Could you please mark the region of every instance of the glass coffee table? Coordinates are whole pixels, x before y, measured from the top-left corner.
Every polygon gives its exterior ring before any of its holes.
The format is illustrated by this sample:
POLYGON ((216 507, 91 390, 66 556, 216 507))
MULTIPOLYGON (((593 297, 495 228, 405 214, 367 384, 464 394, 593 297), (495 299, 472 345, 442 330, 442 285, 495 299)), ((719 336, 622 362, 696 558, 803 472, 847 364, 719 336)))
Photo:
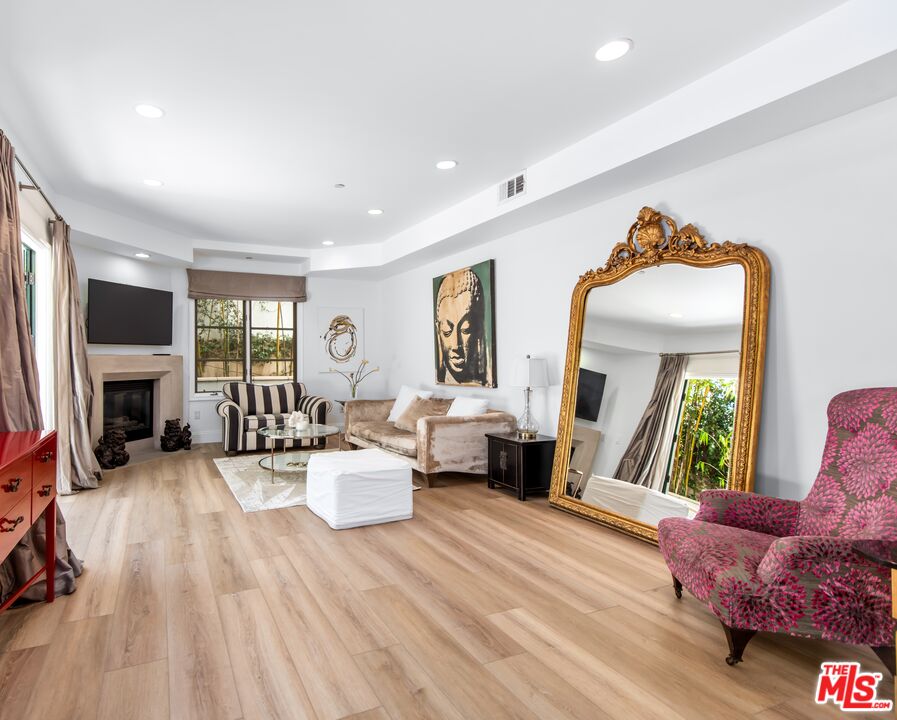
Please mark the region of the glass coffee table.
MULTIPOLYGON (((271 482, 275 482, 275 473, 298 473, 305 474, 309 459, 313 453, 302 450, 288 450, 285 446, 282 453, 275 453, 275 443, 272 441, 270 455, 263 456, 259 461, 259 466, 271 472, 271 482)), ((339 434, 340 430, 337 426, 318 424, 311 424, 301 429, 286 425, 278 425, 261 428, 257 430, 257 434, 266 440, 276 440, 299 439, 315 440, 339 434)))

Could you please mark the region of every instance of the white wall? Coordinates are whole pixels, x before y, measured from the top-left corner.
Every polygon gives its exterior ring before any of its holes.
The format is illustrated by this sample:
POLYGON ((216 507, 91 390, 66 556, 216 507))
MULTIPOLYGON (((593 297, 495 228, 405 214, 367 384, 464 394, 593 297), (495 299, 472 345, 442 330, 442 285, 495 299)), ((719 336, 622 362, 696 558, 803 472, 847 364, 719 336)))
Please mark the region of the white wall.
POLYGON ((660 355, 651 353, 618 351, 612 352, 588 346, 582 348, 580 367, 607 374, 607 378, 599 416, 595 422, 579 419, 574 420, 578 425, 601 431, 602 435, 592 467, 592 472, 612 478, 621 458, 651 397, 660 362, 660 355))
MULTIPOLYGON (((206 398, 193 396, 193 380, 191 366, 191 322, 192 304, 187 297, 187 281, 185 269, 130 258, 74 244, 73 248, 85 310, 88 301, 87 280, 91 278, 170 291, 174 293, 172 346, 88 345, 89 354, 137 354, 170 353, 184 357, 184 418, 190 423, 196 443, 221 441, 222 421, 214 410, 221 397, 206 398)), ((317 342, 317 308, 321 306, 359 306, 365 309, 367 356, 375 365, 384 354, 383 341, 385 334, 381 325, 380 291, 377 283, 325 278, 309 278, 307 282, 308 301, 300 305, 301 341, 298 374, 311 393, 337 399, 348 398, 347 383, 341 377, 318 373, 314 365, 312 348, 317 342)), ((385 386, 385 372, 371 376, 361 387, 359 397, 382 397, 385 386)), ((261 269, 246 262, 243 271, 253 272, 261 269)), ((335 406, 334 421, 340 421, 339 407, 335 406)))
POLYGON ((536 393, 534 410, 548 432, 556 426, 571 292, 581 272, 604 263, 614 243, 623 240, 639 209, 646 204, 670 213, 683 223, 695 221, 711 240, 747 242, 762 248, 770 257, 773 275, 757 490, 796 499, 805 495, 818 469, 826 429, 825 408, 831 396, 847 388, 897 384, 897 328, 892 318, 897 245, 887 239, 891 232, 889 215, 897 180, 897 100, 890 100, 619 197, 427 264, 383 281, 383 310, 389 321, 389 389, 394 392, 402 382, 433 387, 434 369, 431 309, 431 279, 438 274, 490 258, 495 258, 499 388, 492 390, 462 388, 451 393, 489 397, 493 406, 520 411, 520 391, 506 384, 514 360, 528 353, 548 359, 553 387, 536 393))

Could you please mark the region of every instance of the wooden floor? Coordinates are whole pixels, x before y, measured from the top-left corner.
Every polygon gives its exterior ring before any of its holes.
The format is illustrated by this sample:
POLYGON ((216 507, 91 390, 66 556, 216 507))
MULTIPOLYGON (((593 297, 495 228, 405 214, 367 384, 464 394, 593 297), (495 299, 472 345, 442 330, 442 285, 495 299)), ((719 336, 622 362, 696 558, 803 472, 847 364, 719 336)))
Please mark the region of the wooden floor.
POLYGON ((303 507, 243 514, 216 471, 213 445, 109 473, 101 489, 61 499, 72 547, 86 562, 76 593, 52 604, 16 609, 0 617, 0 719, 35 720, 207 718, 214 720, 289 718, 404 720, 408 718, 694 719, 751 718, 762 720, 834 717, 840 713, 811 703, 821 659, 860 659, 868 669, 884 670, 870 651, 831 644, 762 636, 751 643, 742 666, 725 665, 725 641, 717 621, 691 597, 675 600, 665 566, 656 548, 550 508, 544 499, 522 503, 479 482, 457 480, 415 493, 415 517, 412 521, 334 532, 303 507))

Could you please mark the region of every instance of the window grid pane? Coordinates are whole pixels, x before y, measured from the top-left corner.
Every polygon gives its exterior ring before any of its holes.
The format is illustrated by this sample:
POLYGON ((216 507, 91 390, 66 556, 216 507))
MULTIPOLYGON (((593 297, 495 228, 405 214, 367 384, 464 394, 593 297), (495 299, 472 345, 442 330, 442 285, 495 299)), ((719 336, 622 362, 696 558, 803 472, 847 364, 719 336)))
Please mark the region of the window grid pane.
POLYGON ((31 248, 23 244, 23 258, 26 310, 31 338, 33 343, 35 336, 35 251, 31 248))
POLYGON ((197 393, 212 392, 220 392, 225 383, 244 380, 245 374, 245 347, 244 304, 240 301, 212 299, 200 299, 195 301, 196 314, 195 359, 195 389, 197 393))
POLYGON ((296 380, 296 362, 295 303, 290 303, 271 301, 251 301, 250 306, 250 381, 259 384, 277 384, 296 380))

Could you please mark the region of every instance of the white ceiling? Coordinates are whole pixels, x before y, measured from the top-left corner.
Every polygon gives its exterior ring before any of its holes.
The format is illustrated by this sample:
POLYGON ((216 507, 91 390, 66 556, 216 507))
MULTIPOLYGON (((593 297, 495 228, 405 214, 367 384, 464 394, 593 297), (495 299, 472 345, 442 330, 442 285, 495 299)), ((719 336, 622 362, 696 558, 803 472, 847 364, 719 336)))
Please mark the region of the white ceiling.
POLYGON ((837 0, 757 0, 747 4, 704 0, 610 2, 606 0, 453 2, 439 4, 408 0, 386 2, 273 3, 93 0, 88 4, 54 0, 28 0, 6 9, 0 80, 14 142, 23 144, 58 193, 192 237, 290 247, 318 247, 325 238, 344 246, 381 241, 648 104, 840 4, 837 0), (599 64, 592 56, 602 42, 622 35, 634 39, 634 51, 617 63, 599 64), (139 102, 158 104, 168 112, 159 122, 142 119, 131 109, 139 102), (432 166, 443 157, 459 160, 458 169, 441 173, 432 166), (142 186, 142 178, 159 178, 167 184, 157 191, 142 186), (384 216, 367 216, 370 207, 384 208, 384 216))
POLYGON ((599 327, 602 321, 646 328, 688 328, 697 329, 724 328, 741 325, 744 299, 744 271, 739 264, 706 269, 674 264, 649 267, 612 285, 592 289, 587 299, 586 315, 591 327, 599 327), (670 318, 671 313, 680 314, 681 318, 670 318))

